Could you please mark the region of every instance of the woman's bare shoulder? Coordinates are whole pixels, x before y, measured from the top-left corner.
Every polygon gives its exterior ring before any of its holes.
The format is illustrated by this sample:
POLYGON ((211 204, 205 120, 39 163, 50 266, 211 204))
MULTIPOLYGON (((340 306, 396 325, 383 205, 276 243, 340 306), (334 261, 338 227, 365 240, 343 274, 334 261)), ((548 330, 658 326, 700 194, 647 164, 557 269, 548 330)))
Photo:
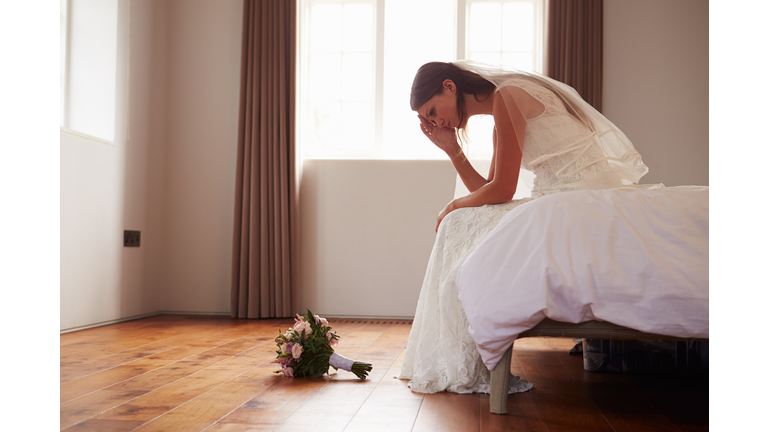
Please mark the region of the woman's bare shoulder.
POLYGON ((503 101, 506 107, 510 102, 514 102, 526 119, 530 119, 536 117, 544 112, 545 108, 544 104, 539 101, 524 89, 515 85, 507 85, 497 89, 497 95, 502 97, 495 100, 499 102, 503 101))

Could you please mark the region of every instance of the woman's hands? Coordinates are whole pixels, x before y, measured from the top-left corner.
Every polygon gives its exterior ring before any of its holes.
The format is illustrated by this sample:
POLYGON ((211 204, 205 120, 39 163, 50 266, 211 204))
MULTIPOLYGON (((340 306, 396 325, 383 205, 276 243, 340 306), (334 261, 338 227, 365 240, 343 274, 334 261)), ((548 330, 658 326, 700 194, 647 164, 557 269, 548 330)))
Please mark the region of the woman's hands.
MULTIPOLYGON (((462 154, 462 149, 458 142, 455 128, 441 127, 434 125, 422 116, 418 114, 421 129, 425 136, 448 155, 453 160, 455 156, 462 154)), ((453 200, 441 210, 437 218, 436 233, 442 221, 449 213, 459 208, 455 200, 453 200)), ((486 183, 484 178, 482 184, 486 183)), ((465 162, 467 158, 463 158, 465 162)), ((479 175, 475 172, 478 177, 479 175)))
POLYGON ((439 214, 437 220, 436 228, 436 232, 437 232, 442 221, 449 213, 459 208, 456 204, 456 200, 454 199, 443 208, 439 214))
POLYGON ((456 128, 441 127, 434 125, 420 115, 418 115, 421 124, 420 125, 422 131, 429 140, 439 148, 445 152, 451 157, 459 153, 461 149, 456 136, 456 128))

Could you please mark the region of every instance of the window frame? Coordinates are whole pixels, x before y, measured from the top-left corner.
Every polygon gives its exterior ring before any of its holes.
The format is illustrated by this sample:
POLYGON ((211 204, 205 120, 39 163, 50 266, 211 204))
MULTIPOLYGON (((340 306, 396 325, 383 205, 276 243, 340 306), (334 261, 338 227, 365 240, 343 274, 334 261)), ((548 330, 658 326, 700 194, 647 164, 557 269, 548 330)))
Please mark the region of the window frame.
POLYGON ((68 112, 67 108, 68 92, 68 77, 70 50, 69 44, 70 40, 69 29, 70 31, 71 4, 71 0, 60 0, 60 93, 60 127, 64 130, 64 125, 68 124, 68 112))

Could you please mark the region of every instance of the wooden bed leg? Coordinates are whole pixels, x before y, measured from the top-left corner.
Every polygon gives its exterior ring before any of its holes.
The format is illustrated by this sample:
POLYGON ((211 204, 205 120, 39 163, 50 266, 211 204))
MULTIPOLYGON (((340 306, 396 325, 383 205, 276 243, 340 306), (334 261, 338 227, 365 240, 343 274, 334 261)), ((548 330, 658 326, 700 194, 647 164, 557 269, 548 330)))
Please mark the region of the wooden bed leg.
POLYGON ((510 346, 496 366, 491 372, 491 377, 490 412, 496 414, 507 414, 507 401, 509 385, 511 361, 513 346, 510 346))

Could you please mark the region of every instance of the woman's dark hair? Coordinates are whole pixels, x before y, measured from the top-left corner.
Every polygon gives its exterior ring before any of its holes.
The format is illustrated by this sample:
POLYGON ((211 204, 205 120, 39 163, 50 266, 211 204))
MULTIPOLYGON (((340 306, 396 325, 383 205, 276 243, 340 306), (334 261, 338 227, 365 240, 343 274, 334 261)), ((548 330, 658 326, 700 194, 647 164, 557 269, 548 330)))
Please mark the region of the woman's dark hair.
POLYGON ((496 88, 494 84, 475 73, 460 68, 451 63, 437 62, 429 62, 419 68, 413 81, 410 98, 411 109, 415 111, 436 95, 443 91, 443 83, 447 78, 453 81, 457 89, 457 107, 459 114, 459 127, 465 126, 466 112, 463 93, 474 95, 475 99, 479 101, 483 100, 492 94, 496 88))
MULTIPOLYGON (((457 107, 459 114, 461 136, 467 138, 465 121, 466 113, 463 97, 464 93, 474 95, 477 101, 482 101, 496 90, 496 85, 474 72, 463 69, 451 63, 437 62, 432 62, 423 65, 417 72, 412 85, 410 100, 411 109, 415 111, 431 98, 443 91, 443 81, 450 78, 457 86, 457 107)), ((588 115, 584 113, 577 103, 572 102, 570 97, 557 89, 544 79, 532 75, 520 74, 515 76, 531 81, 553 92, 563 103, 567 111, 594 132, 594 126, 588 115)))

